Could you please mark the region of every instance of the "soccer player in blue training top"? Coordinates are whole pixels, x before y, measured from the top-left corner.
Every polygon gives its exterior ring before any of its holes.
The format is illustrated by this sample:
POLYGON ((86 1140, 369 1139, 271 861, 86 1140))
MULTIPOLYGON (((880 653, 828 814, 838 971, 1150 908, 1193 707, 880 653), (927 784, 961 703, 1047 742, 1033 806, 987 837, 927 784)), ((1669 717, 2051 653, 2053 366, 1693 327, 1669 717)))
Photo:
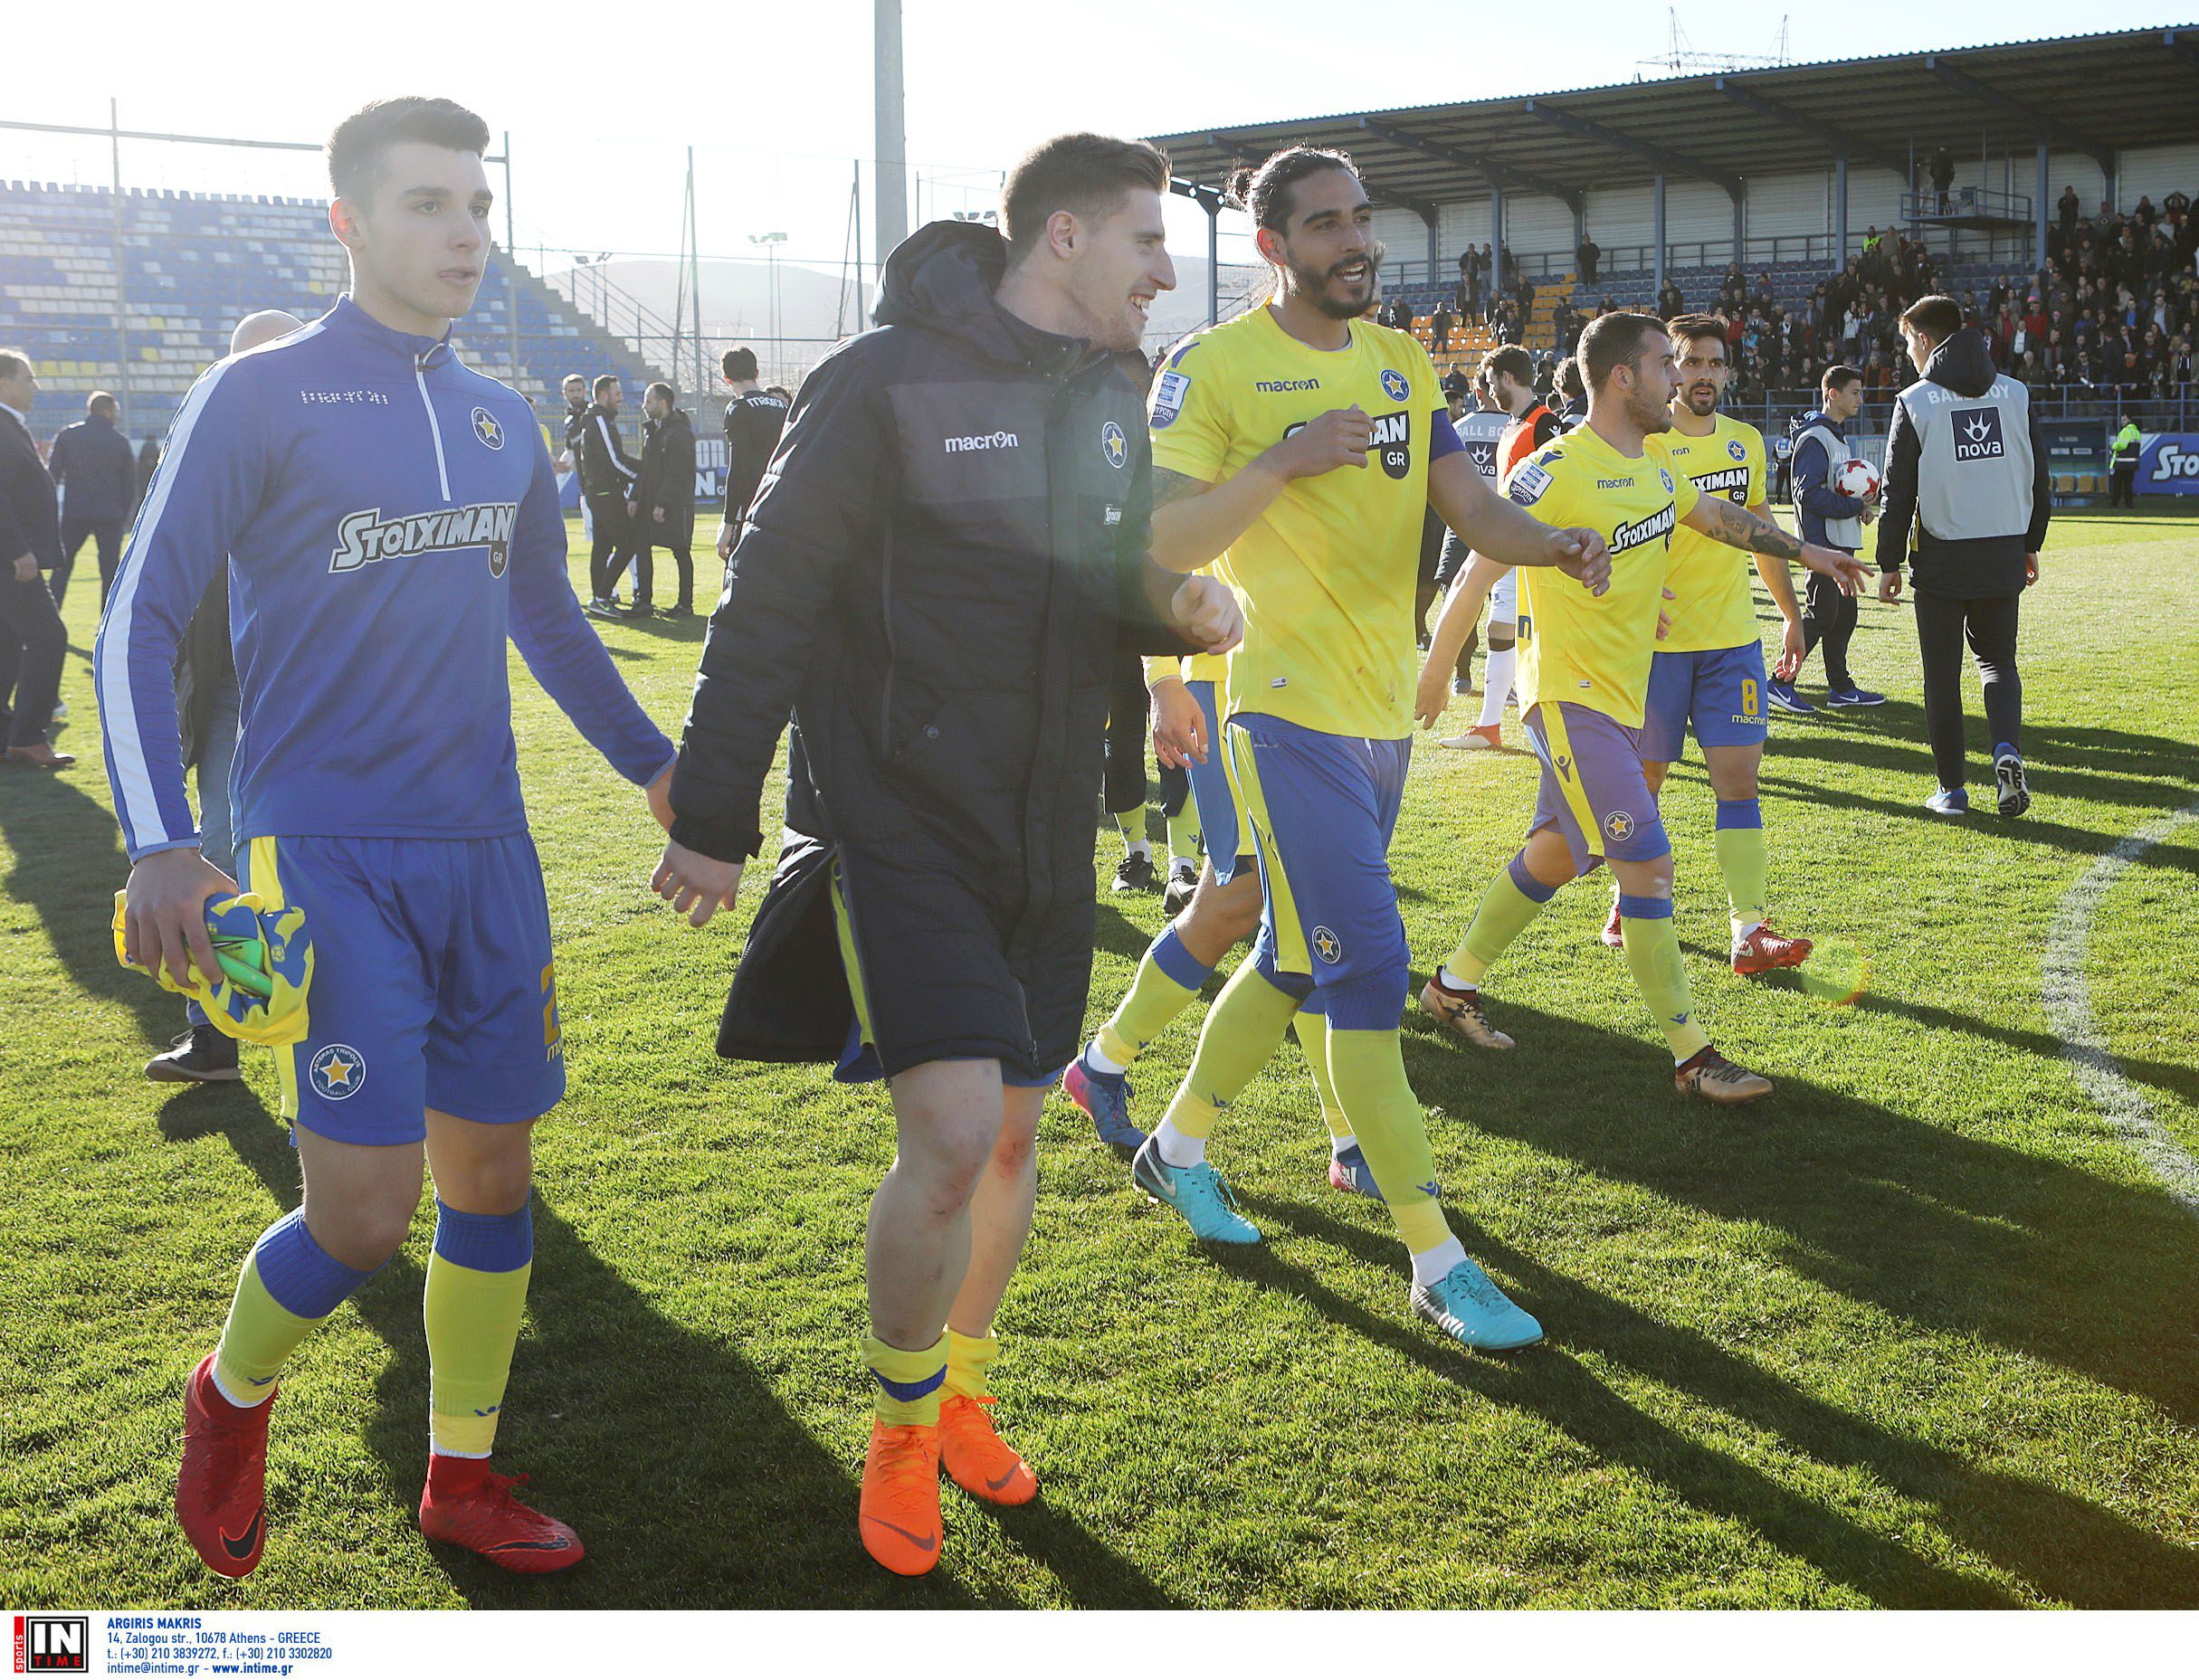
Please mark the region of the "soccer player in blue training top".
POLYGON ((588 738, 665 820, 672 747, 629 694, 571 592, 555 475, 527 400, 457 361, 448 334, 473 302, 490 247, 485 124, 450 100, 408 98, 372 103, 339 124, 328 145, 332 228, 349 253, 353 289, 316 323, 211 368, 186 397, 132 536, 98 641, 96 677, 110 783, 133 867, 128 882, 129 952, 145 964, 214 972, 202 906, 236 884, 205 860, 184 790, 171 667, 185 626, 217 568, 229 565, 243 732, 233 780, 239 882, 274 906, 301 907, 317 953, 307 1038, 275 1053, 305 1187, 304 1204, 263 1232, 244 1265, 218 1346, 190 1376, 176 1511, 207 1566, 240 1577, 261 1558, 268 1412, 290 1352, 397 1250, 419 1201, 424 1149, 438 1202, 424 1311, 432 1375, 423 1531, 521 1573, 564 1570, 583 1556, 572 1529, 522 1504, 488 1464, 519 1326, 532 1257, 530 1128, 565 1089, 547 902, 516 774, 505 639, 588 738))
MULTIPOLYGON (((1256 1244, 1260 1231, 1239 1213, 1206 1149, 1220 1117, 1273 1055, 1294 1021, 1349 1131, 1332 1134, 1332 1162, 1355 1146, 1410 1253, 1412 1307, 1461 1344, 1499 1350, 1538 1341, 1542 1329, 1481 1271, 1448 1225, 1423 1112, 1406 1076, 1398 1026, 1410 982, 1407 943, 1386 859, 1409 761, 1414 690, 1415 562, 1428 508, 1478 550, 1559 578, 1556 587, 1585 594, 1607 571, 1604 540, 1591 533, 1551 530, 1495 495, 1452 425, 1428 352, 1408 335, 1366 321, 1381 252, 1364 183, 1343 153, 1293 146, 1240 176, 1233 194, 1254 219, 1257 249, 1277 275, 1272 300, 1196 335, 1174 355, 1152 397, 1156 559, 1179 570, 1213 565, 1245 603, 1244 643, 1228 660, 1219 735, 1264 892, 1259 941, 1208 1012, 1191 1068, 1157 1129, 1132 1161, 1133 1180, 1206 1242, 1256 1244)), ((1204 983, 1197 954, 1182 945, 1152 955, 1186 992, 1204 983)))

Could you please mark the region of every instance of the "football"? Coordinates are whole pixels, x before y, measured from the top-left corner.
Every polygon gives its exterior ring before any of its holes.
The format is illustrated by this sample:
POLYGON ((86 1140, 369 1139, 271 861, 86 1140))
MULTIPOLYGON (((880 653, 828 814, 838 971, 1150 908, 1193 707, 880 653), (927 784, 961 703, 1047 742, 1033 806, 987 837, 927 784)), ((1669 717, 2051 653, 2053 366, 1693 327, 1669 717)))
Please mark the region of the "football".
POLYGON ((1841 495, 1858 499, 1869 499, 1878 495, 1881 483, 1880 472, 1869 461, 1860 459, 1851 459, 1842 464, 1834 476, 1833 486, 1841 495))

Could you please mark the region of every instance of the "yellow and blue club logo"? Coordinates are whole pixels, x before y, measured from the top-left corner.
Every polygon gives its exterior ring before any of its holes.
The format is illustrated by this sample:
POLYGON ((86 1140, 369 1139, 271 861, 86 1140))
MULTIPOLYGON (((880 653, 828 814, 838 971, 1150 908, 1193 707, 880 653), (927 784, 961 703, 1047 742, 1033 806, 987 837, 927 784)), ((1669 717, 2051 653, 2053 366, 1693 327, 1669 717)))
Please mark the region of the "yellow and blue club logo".
POLYGON ((496 417, 483 407, 476 406, 471 411, 471 422, 472 432, 479 441, 488 449, 500 451, 504 444, 505 433, 502 424, 496 417))
POLYGON ((1380 382, 1385 394, 1391 401, 1402 403, 1407 399, 1410 394, 1410 385, 1404 375, 1395 369, 1384 369, 1380 375, 1380 382))
POLYGON ((1340 940, 1335 933, 1325 925, 1317 925, 1310 933, 1310 943, 1315 954, 1323 962, 1333 965, 1339 962, 1343 954, 1340 940))
POLYGON ((1118 470, 1123 469, 1127 461, 1127 440, 1123 428, 1115 421, 1109 420, 1103 424, 1100 435, 1104 453, 1109 464, 1118 470))
POLYGON ((1604 820, 1604 828, 1610 840, 1615 842, 1623 842, 1632 838, 1635 831, 1635 820, 1630 812, 1622 810, 1610 812, 1604 820))
POLYGON ((1737 439, 1728 441, 1727 449, 1731 459, 1737 462, 1745 461, 1747 453, 1744 444, 1737 439))

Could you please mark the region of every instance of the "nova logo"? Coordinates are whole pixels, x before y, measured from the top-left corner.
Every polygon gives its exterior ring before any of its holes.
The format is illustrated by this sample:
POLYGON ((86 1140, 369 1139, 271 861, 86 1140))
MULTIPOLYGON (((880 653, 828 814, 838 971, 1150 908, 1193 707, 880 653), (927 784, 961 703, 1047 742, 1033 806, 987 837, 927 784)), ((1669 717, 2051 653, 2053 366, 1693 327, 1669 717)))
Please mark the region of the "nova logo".
POLYGON ((949 437, 943 441, 946 451, 949 453, 1009 449, 1021 447, 1017 434, 1004 430, 975 436, 949 437))
POLYGON ((30 1614, 14 1618, 14 1665, 17 1673, 89 1673, 89 1620, 85 1617, 30 1614))
POLYGON ((386 519, 378 508, 352 512, 338 521, 339 544, 331 555, 329 572, 344 573, 386 560, 415 558, 433 553, 487 547, 491 575, 501 578, 506 569, 518 512, 517 503, 493 503, 386 519))
POLYGON ((1954 429, 1955 458, 1958 462, 2001 458, 2005 452, 2000 412, 1994 407, 1953 411, 1948 421, 1954 429))

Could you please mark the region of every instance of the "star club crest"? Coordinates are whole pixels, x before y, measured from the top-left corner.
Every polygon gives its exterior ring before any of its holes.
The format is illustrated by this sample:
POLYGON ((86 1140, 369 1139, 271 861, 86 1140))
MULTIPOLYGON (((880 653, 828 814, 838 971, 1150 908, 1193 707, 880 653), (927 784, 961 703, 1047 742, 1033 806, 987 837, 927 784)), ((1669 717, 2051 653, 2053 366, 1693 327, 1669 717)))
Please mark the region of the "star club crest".
POLYGON ((1315 954, 1323 962, 1333 965, 1340 961, 1342 954, 1341 942, 1334 933, 1324 925, 1315 927, 1311 932, 1310 942, 1315 954))
POLYGON ((1118 470, 1124 468, 1127 460, 1127 441, 1122 426, 1110 419, 1103 425, 1100 435, 1104 452, 1109 464, 1118 470))
POLYGON ((484 407, 477 406, 471 410, 471 422, 472 431, 478 441, 486 448, 500 451, 505 441, 504 429, 500 422, 484 407))
POLYGON ((1727 447, 1729 457, 1737 462, 1745 460, 1747 452, 1745 446, 1738 439, 1728 440, 1727 447))
POLYGON ((1393 402, 1403 403, 1410 395, 1410 385, 1404 375, 1394 369, 1384 369, 1380 375, 1380 383, 1386 396, 1393 402))
POLYGON ((309 1079, 315 1093, 328 1101, 340 1101, 355 1094, 363 1086, 366 1071, 363 1057, 350 1046, 339 1043, 326 1045, 314 1056, 309 1065, 309 1079))

